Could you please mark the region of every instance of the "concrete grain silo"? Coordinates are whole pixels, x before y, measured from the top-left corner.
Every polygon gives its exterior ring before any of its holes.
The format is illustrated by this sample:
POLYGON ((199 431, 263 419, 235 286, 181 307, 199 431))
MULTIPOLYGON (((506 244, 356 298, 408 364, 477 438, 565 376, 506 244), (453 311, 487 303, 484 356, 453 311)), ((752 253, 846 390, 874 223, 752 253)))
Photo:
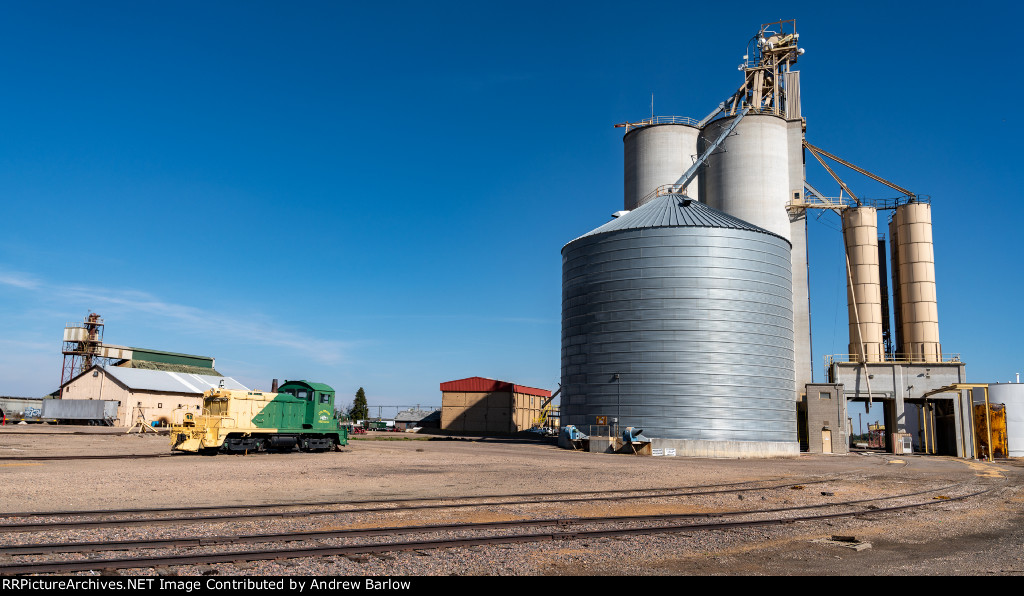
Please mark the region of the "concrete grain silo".
MULTIPOLYGON (((789 162, 790 146, 788 126, 784 117, 766 114, 750 114, 738 124, 734 134, 725 140, 721 151, 708 158, 706 169, 702 172, 699 182, 699 194, 701 201, 714 208, 756 225, 787 239, 791 240, 791 226, 786 206, 792 200, 789 162)), ((709 123, 701 130, 698 140, 698 147, 701 151, 718 137, 735 117, 724 117, 709 123)))
POLYGON ((676 447, 679 455, 742 457, 764 457, 797 454, 794 372, 793 297, 790 244, 784 237, 679 195, 664 195, 568 243, 563 249, 562 348, 562 423, 587 429, 599 415, 618 420, 618 427, 635 426, 664 446, 676 447))
MULTIPOLYGON (((694 121, 688 123, 676 122, 635 127, 623 136, 624 150, 624 210, 632 210, 643 204, 643 199, 652 193, 660 186, 676 183, 684 172, 692 165, 697 152, 697 139, 699 132, 694 121)), ((688 194, 694 198, 698 198, 696 180, 690 187, 688 194)))

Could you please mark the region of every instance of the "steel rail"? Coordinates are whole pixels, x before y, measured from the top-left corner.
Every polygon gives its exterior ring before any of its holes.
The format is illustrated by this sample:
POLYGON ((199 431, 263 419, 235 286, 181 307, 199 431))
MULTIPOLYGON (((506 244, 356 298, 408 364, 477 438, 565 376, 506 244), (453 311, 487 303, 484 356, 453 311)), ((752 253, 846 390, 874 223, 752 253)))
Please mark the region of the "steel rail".
MULTIPOLYGON (((394 498, 382 500, 378 499, 370 499, 339 501, 320 501, 234 505, 208 505, 160 508, 138 508, 118 510, 74 510, 31 512, 14 512, 0 513, 0 517, 47 517, 89 515, 119 515, 141 513, 166 513, 186 511, 237 510, 285 507, 320 506, 384 503, 396 503, 453 500, 462 500, 496 498, 517 498, 596 494, 616 494, 642 492, 696 490, 712 488, 737 487, 742 485, 777 481, 783 478, 768 478, 759 480, 717 484, 674 487, 663 487, 560 492, 514 493, 452 496, 394 498)), ((827 478, 823 479, 800 481, 801 485, 833 481, 839 478, 827 478)))
MULTIPOLYGON (((712 488, 732 487, 762 482, 773 482, 782 478, 769 478, 765 479, 731 483, 675 487, 663 487, 562 492, 516 493, 454 496, 395 498, 383 500, 371 499, 340 501, 320 501, 234 505, 208 505, 160 508, 140 508, 117 510, 73 510, 38 512, 16 512, 0 513, 0 517, 46 517, 88 515, 118 515, 140 513, 166 513, 188 511, 239 510, 284 507, 319 506, 383 503, 396 503, 453 500, 463 500, 493 498, 519 498, 566 495, 605 494, 614 494, 650 491, 671 491, 712 488)), ((810 480, 801 482, 805 484, 833 481, 837 478, 820 480, 810 480)))
POLYGON ((88 552, 179 547, 196 547, 228 543, 284 542, 306 540, 452 531, 485 530, 515 527, 536 526, 650 522, 713 517, 731 517, 860 505, 866 503, 906 498, 953 488, 958 485, 951 485, 912 493, 848 501, 752 510, 733 510, 714 512, 588 517, 527 519, 487 522, 399 526, 240 535, 227 535, 207 537, 182 537, 111 541, 99 541, 27 544, 0 546, 0 555, 29 555, 53 553, 88 552))
POLYGON ((758 520, 660 526, 640 528, 588 530, 505 536, 398 542, 341 546, 326 546, 217 553, 198 555, 193 554, 76 561, 44 562, 0 565, 0 575, 85 571, 101 569, 121 569, 219 563, 235 563, 243 561, 272 560, 326 556, 345 556, 414 550, 426 550, 500 544, 506 544, 621 536, 632 536, 664 533, 720 530, 814 521, 888 513, 965 499, 987 493, 990 489, 939 501, 931 501, 862 511, 758 520))
POLYGON ((582 497, 566 498, 564 494, 552 493, 550 498, 545 498, 515 501, 485 501, 469 503, 447 503, 425 504, 403 507, 367 507, 351 509, 321 511, 317 510, 298 510, 270 513, 249 513, 157 518, 136 518, 109 520, 85 520, 61 522, 46 522, 11 524, 0 524, 0 533, 23 532, 91 528, 120 527, 130 525, 152 525, 170 523, 201 523, 237 520, 250 520, 295 517, 335 515, 358 513, 404 511, 422 509, 437 509, 508 505, 601 501, 612 500, 628 500, 670 497, 702 496, 712 494, 770 490, 798 485, 822 483, 828 480, 792 483, 762 487, 750 487, 694 492, 669 492, 657 494, 607 496, 595 498, 582 497))
POLYGON ((121 459, 141 459, 175 457, 185 457, 185 454, 180 455, 172 453, 160 453, 158 454, 136 454, 114 455, 86 455, 36 456, 0 456, 0 461, 48 461, 81 460, 98 460, 121 459))
MULTIPOLYGON (((108 436, 121 434, 120 432, 114 433, 108 432, 62 431, 30 431, 10 430, 6 428, 0 428, 0 436, 5 435, 31 435, 40 436, 63 435, 76 435, 83 436, 87 435, 96 436, 108 436)), ((9 418, 7 427, 18 424, 18 422, 12 422, 9 418)), ((105 427, 108 428, 117 428, 115 427, 105 427)))

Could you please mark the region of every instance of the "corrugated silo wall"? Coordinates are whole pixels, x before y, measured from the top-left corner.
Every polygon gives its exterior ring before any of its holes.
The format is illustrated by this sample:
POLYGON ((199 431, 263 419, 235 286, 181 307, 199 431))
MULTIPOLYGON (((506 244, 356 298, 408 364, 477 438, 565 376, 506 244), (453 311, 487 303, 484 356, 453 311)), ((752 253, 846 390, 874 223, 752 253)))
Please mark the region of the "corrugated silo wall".
POLYGON ((749 230, 690 227, 621 230, 578 239, 563 248, 562 386, 562 423, 587 429, 597 415, 619 418, 619 427, 639 427, 651 438, 795 443, 793 295, 789 243, 778 236, 749 230))
MULTIPOLYGON (((642 205, 644 197, 662 185, 675 184, 693 163, 696 155, 699 130, 692 126, 680 124, 662 124, 633 129, 623 137, 624 149, 624 210, 633 210, 642 205)), ((698 199, 698 177, 690 185, 688 193, 691 198, 698 199)))

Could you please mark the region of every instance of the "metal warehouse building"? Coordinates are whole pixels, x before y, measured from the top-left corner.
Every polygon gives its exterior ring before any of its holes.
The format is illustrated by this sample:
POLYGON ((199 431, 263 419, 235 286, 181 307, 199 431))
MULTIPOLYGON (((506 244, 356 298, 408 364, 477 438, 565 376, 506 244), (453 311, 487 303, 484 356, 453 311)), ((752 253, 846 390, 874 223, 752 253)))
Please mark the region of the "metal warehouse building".
POLYGON ((179 420, 186 410, 199 411, 203 402, 203 391, 219 387, 238 390, 249 390, 231 377, 216 376, 130 368, 93 366, 60 387, 61 400, 101 400, 118 402, 115 426, 132 426, 141 418, 147 423, 169 424, 179 420))
POLYGON ((550 391, 482 377, 472 377, 439 384, 442 396, 441 430, 460 432, 476 432, 513 433, 529 429, 541 415, 544 401, 552 396, 550 391))

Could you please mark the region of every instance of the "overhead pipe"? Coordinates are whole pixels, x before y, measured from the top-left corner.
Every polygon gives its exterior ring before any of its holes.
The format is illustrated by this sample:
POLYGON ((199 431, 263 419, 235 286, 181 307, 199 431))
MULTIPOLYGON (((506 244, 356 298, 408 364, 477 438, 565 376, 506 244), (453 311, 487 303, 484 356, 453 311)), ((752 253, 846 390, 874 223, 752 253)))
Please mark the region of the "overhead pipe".
POLYGON ((861 206, 861 202, 851 190, 846 185, 842 180, 824 161, 812 146, 804 141, 804 146, 810 150, 812 154, 845 191, 849 194, 852 199, 856 202, 857 206, 861 206))
POLYGON ((736 117, 730 124, 712 144, 708 146, 691 167, 677 180, 676 185, 681 187, 681 191, 685 196, 687 186, 691 183, 707 159, 724 141, 733 131, 748 112, 750 108, 743 108, 736 117))
POLYGON ((912 198, 916 196, 914 193, 866 170, 842 159, 830 153, 811 144, 804 140, 804 146, 814 152, 819 152, 835 161, 852 169, 887 186, 896 190, 912 198))

